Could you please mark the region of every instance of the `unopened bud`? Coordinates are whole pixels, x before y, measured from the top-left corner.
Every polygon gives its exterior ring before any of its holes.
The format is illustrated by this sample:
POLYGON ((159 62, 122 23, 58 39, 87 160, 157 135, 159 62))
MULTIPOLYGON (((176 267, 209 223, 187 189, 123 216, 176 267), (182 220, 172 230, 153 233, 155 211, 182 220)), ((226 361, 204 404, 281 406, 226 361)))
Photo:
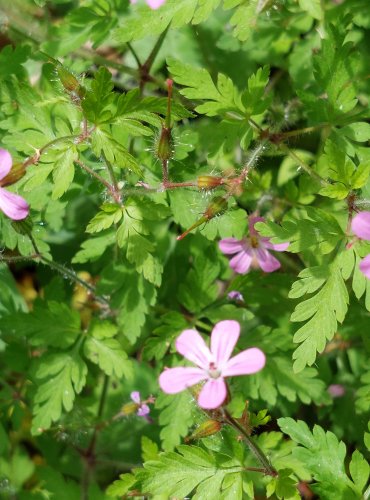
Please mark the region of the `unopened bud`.
POLYGON ((133 402, 130 402, 122 406, 120 413, 120 414, 125 416, 130 415, 136 413, 139 407, 139 405, 133 402))
POLYGON ((173 142, 171 128, 167 128, 166 126, 162 126, 161 134, 156 148, 156 155, 162 162, 170 160, 172 158, 174 150, 173 149, 173 142))
POLYGON ((198 189, 206 190, 210 190, 214 189, 219 186, 224 184, 224 178, 215 176, 203 175, 205 176, 199 176, 197 179, 197 183, 198 189))
POLYGON ((227 207, 227 200, 223 197, 217 195, 211 202, 204 213, 203 216, 181 235, 177 237, 177 240, 182 240, 186 236, 194 229, 207 222, 216 216, 220 215, 226 211, 227 207))
POLYGON ((76 77, 74 75, 61 65, 57 65, 57 72, 61 82, 64 88, 69 92, 77 92, 78 88, 79 88, 80 84, 76 77))
POLYGON ((224 197, 220 196, 218 196, 214 198, 213 199, 207 208, 204 214, 208 221, 209 220, 218 215, 220 215, 226 211, 227 207, 227 201, 224 197))
POLYGON ((213 435, 220 431, 222 427, 221 423, 215 420, 209 419, 198 426, 198 428, 189 436, 185 438, 185 442, 193 441, 194 440, 199 439, 213 435))
POLYGON ((172 96, 173 82, 171 79, 167 79, 166 81, 168 93, 167 104, 167 110, 164 124, 162 126, 161 134, 156 148, 156 152, 157 156, 162 162, 166 162, 172 158, 174 150, 173 145, 172 133, 171 118, 171 104, 172 96))
POLYGON ((16 163, 18 164, 13 164, 13 165, 10 172, 0 181, 0 185, 2 186, 6 186, 11 185, 15 183, 25 175, 26 171, 26 169, 23 163, 16 163))

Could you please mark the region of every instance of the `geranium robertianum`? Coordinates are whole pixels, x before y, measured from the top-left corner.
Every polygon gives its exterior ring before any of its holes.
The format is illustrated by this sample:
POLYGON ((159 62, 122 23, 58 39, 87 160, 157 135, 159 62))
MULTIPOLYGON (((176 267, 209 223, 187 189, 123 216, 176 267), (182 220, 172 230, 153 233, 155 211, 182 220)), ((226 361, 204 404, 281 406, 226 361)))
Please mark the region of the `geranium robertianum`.
POLYGON ((159 377, 159 383, 162 390, 167 393, 171 394, 180 392, 202 381, 206 381, 198 396, 198 403, 200 407, 211 410, 220 407, 225 401, 227 394, 227 388, 224 378, 233 376, 253 374, 261 370, 265 364, 265 355, 260 349, 253 347, 240 352, 235 357, 230 357, 239 337, 240 331, 240 326, 238 322, 233 320, 225 320, 216 324, 211 335, 210 349, 196 330, 184 330, 176 340, 176 350, 187 359, 198 367, 179 367, 166 369, 159 377))
POLYGON ((272 272, 280 268, 280 262, 269 252, 272 250, 280 252, 284 251, 289 247, 289 242, 285 243, 275 244, 271 243, 269 238, 261 237, 254 227, 255 223, 264 221, 264 218, 255 216, 249 216, 249 237, 238 240, 235 238, 227 238, 220 240, 219 247, 222 252, 227 255, 237 254, 230 260, 230 266, 236 273, 245 274, 249 271, 251 267, 259 267, 265 272, 272 272))

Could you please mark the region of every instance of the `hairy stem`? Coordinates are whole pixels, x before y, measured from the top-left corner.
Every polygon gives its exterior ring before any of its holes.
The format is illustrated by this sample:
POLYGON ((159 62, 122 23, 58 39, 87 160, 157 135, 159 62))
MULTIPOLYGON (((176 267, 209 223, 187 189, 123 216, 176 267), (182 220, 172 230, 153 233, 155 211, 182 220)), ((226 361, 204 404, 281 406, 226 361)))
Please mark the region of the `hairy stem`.
POLYGON ((279 474, 277 472, 270 462, 268 458, 258 445, 254 441, 248 434, 246 430, 242 427, 238 421, 231 416, 229 412, 225 409, 223 409, 223 414, 227 423, 230 425, 242 435, 243 439, 257 459, 261 464, 263 468, 263 472, 267 475, 275 477, 279 474))

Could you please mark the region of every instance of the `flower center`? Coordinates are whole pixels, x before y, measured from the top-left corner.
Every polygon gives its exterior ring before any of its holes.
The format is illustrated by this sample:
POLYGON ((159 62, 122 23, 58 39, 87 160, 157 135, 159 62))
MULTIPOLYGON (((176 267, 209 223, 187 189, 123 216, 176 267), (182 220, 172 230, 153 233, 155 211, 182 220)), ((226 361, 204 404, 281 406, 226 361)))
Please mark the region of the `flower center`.
POLYGON ((221 373, 221 371, 217 369, 217 368, 214 362, 210 362, 208 372, 208 374, 212 379, 216 379, 220 377, 221 373))
POLYGON ((250 235, 250 241, 252 248, 258 248, 259 246, 259 240, 257 236, 252 235, 251 237, 250 235))

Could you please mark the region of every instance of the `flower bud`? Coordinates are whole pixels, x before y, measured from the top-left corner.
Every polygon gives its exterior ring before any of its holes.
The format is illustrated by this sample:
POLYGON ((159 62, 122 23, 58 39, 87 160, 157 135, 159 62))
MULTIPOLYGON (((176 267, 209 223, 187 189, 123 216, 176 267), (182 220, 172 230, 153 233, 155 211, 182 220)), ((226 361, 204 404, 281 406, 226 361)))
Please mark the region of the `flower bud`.
POLYGON ((120 413, 120 415, 128 416, 129 415, 136 413, 139 407, 138 403, 130 402, 122 406, 120 413))
POLYGON ((194 229, 207 222, 216 216, 220 215, 226 211, 227 207, 227 201, 224 197, 218 196, 214 197, 201 218, 197 221, 188 229, 181 235, 177 237, 177 240, 182 240, 186 236, 194 229))
POLYGON ((227 207, 227 201, 224 197, 220 196, 218 196, 214 198, 213 199, 207 208, 204 214, 204 217, 206 217, 208 221, 218 215, 220 215, 226 211, 227 207))
POLYGON ((64 88, 69 92, 77 92, 80 85, 79 81, 77 79, 74 75, 61 65, 57 65, 57 72, 61 82, 64 88))
POLYGON ((0 181, 0 185, 2 186, 6 186, 11 185, 15 183, 25 175, 26 171, 25 165, 22 163, 16 163, 18 164, 13 164, 13 165, 10 172, 0 181))
POLYGON ((166 82, 168 91, 167 110, 166 114, 165 121, 162 125, 161 133, 156 149, 156 155, 162 162, 166 162, 172 158, 174 150, 173 147, 172 131, 171 120, 171 103, 172 95, 173 81, 169 79, 166 82))
POLYGON ((193 441, 194 440, 199 439, 213 435, 220 431, 222 427, 221 423, 215 420, 209 419, 199 425, 191 435, 185 438, 185 442, 193 441))
POLYGON ((156 148, 156 155, 162 162, 170 160, 172 158, 174 150, 173 149, 173 142, 171 128, 167 128, 166 126, 162 126, 161 134, 156 148))
POLYGON ((203 175, 205 176, 199 176, 197 179, 197 183, 198 189, 207 190, 211 190, 219 186, 224 184, 224 178, 215 176, 203 175))

